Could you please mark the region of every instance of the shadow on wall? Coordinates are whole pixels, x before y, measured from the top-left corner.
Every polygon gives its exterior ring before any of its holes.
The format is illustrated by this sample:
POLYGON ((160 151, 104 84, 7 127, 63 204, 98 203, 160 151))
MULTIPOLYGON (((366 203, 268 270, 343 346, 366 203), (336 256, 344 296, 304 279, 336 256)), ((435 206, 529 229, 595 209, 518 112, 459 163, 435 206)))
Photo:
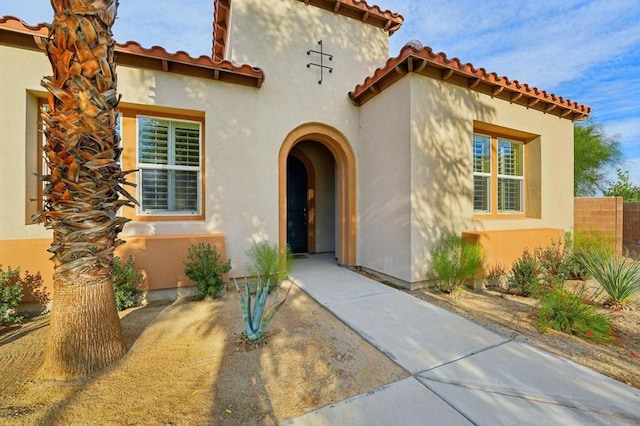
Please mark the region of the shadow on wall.
MULTIPOLYGON (((287 62, 279 65, 300 71, 292 74, 299 77, 301 81, 318 82, 320 74, 318 68, 307 69, 305 64, 316 61, 317 57, 305 55, 307 49, 319 49, 317 42, 322 39, 324 43, 324 52, 334 55, 333 60, 325 64, 334 67, 335 72, 346 73, 353 76, 353 82, 341 78, 340 85, 329 85, 334 94, 332 98, 341 101, 346 100, 346 92, 359 84, 378 67, 382 66, 388 55, 388 45, 385 41, 387 36, 379 36, 383 30, 357 21, 353 19, 333 14, 329 11, 295 2, 279 1, 252 1, 250 2, 238 2, 233 5, 233 15, 237 22, 247 23, 250 19, 254 27, 249 31, 245 28, 234 28, 231 43, 234 59, 239 62, 248 63, 257 66, 264 66, 242 50, 256 45, 255 37, 259 34, 261 45, 272 53, 266 61, 270 61, 273 67, 287 57, 287 62), (353 72, 353 66, 361 67, 362 73, 353 72), (252 19, 246 16, 258 16, 269 17, 264 19, 252 19), (344 19, 345 25, 339 24, 344 19), (295 56, 291 56, 291 52, 295 52, 295 56)), ((324 79, 332 79, 325 69, 324 79)), ((318 105, 319 108, 330 109, 329 105, 318 105)), ((281 82, 290 87, 287 81, 281 82)), ((269 67, 267 73, 274 71, 269 67)))
POLYGON ((415 143, 412 154, 412 191, 411 195, 413 231, 412 242, 413 268, 413 279, 423 280, 429 260, 429 254, 435 242, 445 233, 454 233, 459 235, 464 230, 482 230, 481 225, 473 220, 473 186, 472 137, 474 120, 490 122, 495 118, 495 109, 482 103, 477 93, 421 76, 412 76, 412 133, 415 143))

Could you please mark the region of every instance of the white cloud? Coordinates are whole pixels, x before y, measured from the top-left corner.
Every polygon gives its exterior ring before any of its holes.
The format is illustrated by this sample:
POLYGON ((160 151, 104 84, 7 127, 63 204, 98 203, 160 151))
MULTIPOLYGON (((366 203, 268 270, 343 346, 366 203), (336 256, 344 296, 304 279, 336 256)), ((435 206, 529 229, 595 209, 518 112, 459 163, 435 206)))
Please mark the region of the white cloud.
POLYGON ((636 118, 626 120, 613 122, 608 123, 606 128, 608 133, 612 135, 619 135, 624 138, 634 142, 640 149, 640 119, 636 118))
POLYGON ((428 2, 413 1, 406 15, 405 27, 396 34, 404 39, 392 39, 392 43, 399 49, 407 38, 420 38, 423 43, 475 65, 551 91, 560 83, 573 80, 594 65, 605 63, 613 56, 625 52, 640 42, 640 3, 632 0, 623 0, 614 2, 577 0, 558 2, 508 2, 493 0, 484 1, 480 8, 475 0, 443 1, 432 0, 428 2))

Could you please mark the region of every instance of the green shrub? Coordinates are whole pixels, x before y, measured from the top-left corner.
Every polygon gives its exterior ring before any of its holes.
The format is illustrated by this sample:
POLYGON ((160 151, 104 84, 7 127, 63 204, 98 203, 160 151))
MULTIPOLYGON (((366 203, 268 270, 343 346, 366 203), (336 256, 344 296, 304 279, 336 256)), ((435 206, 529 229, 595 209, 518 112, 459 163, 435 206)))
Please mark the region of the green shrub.
POLYGON ((531 255, 526 248, 521 257, 513 263, 511 272, 508 276, 507 280, 509 289, 516 289, 522 296, 529 297, 533 296, 537 293, 540 286, 540 264, 534 255, 531 255))
POLYGON ((573 233, 573 237, 569 232, 565 236, 566 246, 570 248, 567 262, 569 271, 569 278, 583 280, 589 279, 589 274, 583 264, 582 257, 587 253, 593 250, 613 255, 615 252, 612 238, 596 230, 588 231, 578 230, 573 233))
POLYGON ((534 249, 534 257, 538 263, 541 272, 547 276, 553 276, 555 280, 563 282, 571 276, 571 265, 568 261, 570 254, 570 250, 565 241, 565 245, 561 240, 553 241, 547 246, 543 248, 538 247, 534 249))
POLYGON ((245 277, 245 291, 244 296, 240 291, 236 280, 234 277, 234 283, 239 296, 245 330, 244 335, 248 341, 253 342, 259 340, 263 337, 266 328, 273 317, 286 301, 291 288, 291 284, 283 299, 279 301, 277 288, 271 305, 267 310, 266 308, 270 286, 270 282, 258 278, 254 298, 253 304, 251 287, 245 277))
POLYGON ((515 289, 522 295, 526 297, 537 296, 541 285, 543 284, 547 285, 552 284, 563 285, 564 281, 572 275, 571 246, 570 233, 565 238, 565 243, 560 239, 552 242, 545 247, 536 247, 532 255, 526 248, 521 257, 512 264, 512 269, 507 279, 509 289, 515 289))
POLYGON ((438 241, 431 252, 431 270, 427 274, 427 279, 434 279, 438 280, 438 288, 443 292, 451 293, 458 289, 463 285, 465 281, 475 278, 478 274, 480 270, 482 262, 482 253, 480 247, 466 242, 460 236, 453 234, 447 234, 438 241))
POLYGON ((292 255, 289 247, 281 251, 277 243, 272 244, 267 241, 254 242, 252 246, 248 249, 246 253, 250 261, 247 266, 247 271, 248 275, 257 277, 265 282, 270 282, 269 288, 272 289, 279 287, 283 280, 287 278, 292 265, 292 255))
POLYGON ((610 320, 604 315, 596 311, 594 306, 585 302, 584 297, 580 294, 571 292, 562 287, 557 286, 542 291, 539 305, 537 309, 537 318, 538 328, 543 332, 552 329, 597 342, 614 342, 615 338, 610 320))
POLYGON ((117 310, 119 311, 130 308, 137 305, 137 299, 141 292, 140 286, 142 285, 144 277, 142 273, 136 270, 136 266, 131 255, 124 264, 119 256, 114 256, 113 261, 113 278, 112 280, 117 310))
POLYGON ((210 244, 199 243, 198 245, 194 245, 189 248, 188 257, 189 261, 184 261, 185 269, 185 275, 195 283, 198 289, 200 296, 207 297, 214 299, 224 287, 223 278, 223 274, 227 272, 231 269, 230 260, 226 262, 222 262, 220 256, 217 252, 215 247, 212 248, 210 244))
POLYGON ((22 316, 18 316, 15 312, 23 297, 23 289, 22 282, 20 278, 20 270, 9 267, 6 272, 2 269, 2 265, 0 265, 0 324, 5 323, 13 323, 20 322, 23 318, 22 316))
POLYGON ((629 299, 640 292, 640 261, 627 258, 622 256, 596 250, 591 250, 584 253, 581 258, 582 263, 589 274, 604 288, 613 304, 622 305, 629 301, 629 299))

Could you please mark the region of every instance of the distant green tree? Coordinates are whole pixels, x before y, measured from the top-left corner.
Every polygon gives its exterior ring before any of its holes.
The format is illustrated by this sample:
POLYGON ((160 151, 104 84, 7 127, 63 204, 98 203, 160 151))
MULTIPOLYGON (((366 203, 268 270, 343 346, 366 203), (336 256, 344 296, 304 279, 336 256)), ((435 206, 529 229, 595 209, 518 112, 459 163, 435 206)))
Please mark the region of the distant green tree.
POLYGON ((603 193, 606 196, 619 196, 623 197, 624 201, 640 201, 640 186, 630 183, 629 172, 618 168, 616 170, 618 180, 610 185, 603 193))
POLYGON ((603 191, 606 183, 605 176, 608 167, 618 164, 622 158, 618 136, 611 137, 606 134, 603 125, 590 118, 587 122, 574 125, 574 196, 594 196, 598 190, 603 191))

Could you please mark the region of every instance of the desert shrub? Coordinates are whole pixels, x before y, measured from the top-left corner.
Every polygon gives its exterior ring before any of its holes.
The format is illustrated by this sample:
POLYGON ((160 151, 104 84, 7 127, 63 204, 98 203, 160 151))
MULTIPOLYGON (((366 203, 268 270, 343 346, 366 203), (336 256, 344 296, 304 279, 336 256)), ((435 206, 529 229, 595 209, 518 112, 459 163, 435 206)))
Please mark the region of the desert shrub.
POLYGON ((566 242, 566 246, 570 249, 567 260, 569 272, 569 278, 584 280, 589 278, 589 274, 583 263, 583 258, 585 254, 592 251, 596 251, 612 255, 615 253, 612 238, 596 230, 589 231, 577 230, 573 234, 567 233, 565 238, 566 242))
POLYGON ((5 323, 12 323, 19 322, 24 318, 15 314, 15 310, 23 299, 23 288, 19 269, 12 269, 10 266, 5 272, 0 264, 0 324, 5 323))
POLYGON ((449 293, 453 292, 461 287, 465 281, 475 278, 480 270, 482 262, 482 253, 480 247, 475 245, 470 244, 457 235, 453 234, 447 234, 438 241, 431 252, 431 269, 427 274, 427 279, 434 279, 438 281, 437 285, 440 290, 449 293))
POLYGON ((279 287, 283 280, 287 278, 289 272, 292 265, 292 255, 289 247, 281 251, 277 243, 270 243, 267 241, 260 242, 254 242, 252 246, 248 249, 246 253, 249 258, 249 262, 247 266, 247 273, 251 276, 255 276, 260 278, 265 282, 270 282, 269 290, 279 287))
POLYGON ((542 248, 538 247, 534 249, 534 257, 538 263, 541 272, 547 276, 553 276, 558 281, 563 281, 569 278, 571 274, 571 264, 568 260, 570 256, 570 250, 568 245, 560 240, 556 241, 552 241, 548 246, 542 248))
POLYGON ((629 301, 629 299, 640 292, 640 261, 607 252, 596 250, 589 250, 582 255, 581 259, 582 263, 589 274, 601 285, 608 295, 611 304, 622 305, 629 301))
POLYGON ((583 295, 571 292, 561 286, 555 286, 549 289, 542 291, 539 304, 537 308, 537 320, 538 328, 543 332, 552 329, 597 342, 613 342, 615 338, 610 320, 604 315, 596 311, 594 306, 585 302, 583 295))
POLYGON ((130 255, 124 264, 122 260, 119 256, 114 256, 113 261, 113 276, 112 280, 117 310, 119 311, 130 308, 137 305, 138 297, 141 293, 141 287, 144 277, 142 273, 136 269, 135 262, 130 255))
POLYGON ((565 243, 561 240, 553 241, 545 247, 536 247, 532 255, 526 248, 523 252, 522 256, 513 263, 511 271, 507 279, 509 289, 515 289, 521 294, 526 297, 537 296, 541 285, 563 285, 564 281, 572 275, 572 264, 571 257, 570 240, 565 239, 565 243))
POLYGON ((223 278, 223 274, 227 272, 231 269, 230 260, 223 262, 215 247, 212 248, 210 244, 199 243, 190 247, 188 253, 188 261, 184 261, 185 269, 185 275, 195 283, 199 292, 200 296, 207 297, 213 299, 217 297, 220 292, 224 287, 223 278))
POLYGON ((244 294, 241 293, 236 279, 234 277, 234 283, 239 296, 245 329, 244 336, 248 341, 253 342, 260 340, 264 335, 266 328, 273 317, 284 304, 291 289, 291 285, 282 299, 279 299, 277 287, 273 296, 271 305, 266 309, 270 287, 270 281, 264 281, 258 276, 256 288, 252 304, 252 291, 248 282, 245 277, 245 290, 244 294))
POLYGON ((530 254, 526 248, 521 257, 514 261, 511 272, 508 276, 507 280, 509 289, 515 289, 522 295, 526 297, 530 297, 536 294, 540 286, 540 266, 539 262, 534 255, 530 254))

